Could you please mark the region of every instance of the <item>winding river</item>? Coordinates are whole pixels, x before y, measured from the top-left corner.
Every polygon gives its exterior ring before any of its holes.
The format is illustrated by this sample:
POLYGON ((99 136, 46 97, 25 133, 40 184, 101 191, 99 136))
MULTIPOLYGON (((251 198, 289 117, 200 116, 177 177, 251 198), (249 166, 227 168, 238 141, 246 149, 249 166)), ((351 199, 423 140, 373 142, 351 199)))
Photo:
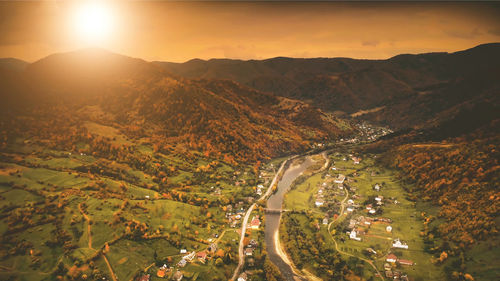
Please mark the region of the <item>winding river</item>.
MULTIPOLYGON (((277 245, 279 225, 281 216, 280 213, 266 213, 265 238, 267 250, 270 259, 279 269, 286 280, 290 281, 301 280, 293 271, 290 265, 280 255, 277 251, 280 251, 277 245)), ((289 190, 290 186, 296 178, 310 166, 315 162, 310 157, 306 157, 304 161, 300 164, 289 167, 284 173, 281 179, 278 183, 276 193, 270 196, 267 202, 267 208, 271 210, 281 210, 285 193, 289 190)))

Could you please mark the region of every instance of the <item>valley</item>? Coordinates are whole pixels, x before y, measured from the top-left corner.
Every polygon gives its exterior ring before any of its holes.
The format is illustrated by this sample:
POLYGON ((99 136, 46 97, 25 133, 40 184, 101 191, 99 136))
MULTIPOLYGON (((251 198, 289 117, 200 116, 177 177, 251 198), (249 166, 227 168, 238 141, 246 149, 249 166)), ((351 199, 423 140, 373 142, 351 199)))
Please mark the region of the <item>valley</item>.
POLYGON ((188 280, 280 281, 299 280, 451 280, 455 281, 494 280, 500 275, 498 266, 499 160, 498 70, 499 44, 486 44, 462 52, 402 55, 385 60, 323 59, 215 60, 178 63, 149 62, 96 49, 54 54, 32 63, 0 59, 1 84, 0 129, 0 279, 12 281, 36 280, 125 280, 129 281, 188 280))

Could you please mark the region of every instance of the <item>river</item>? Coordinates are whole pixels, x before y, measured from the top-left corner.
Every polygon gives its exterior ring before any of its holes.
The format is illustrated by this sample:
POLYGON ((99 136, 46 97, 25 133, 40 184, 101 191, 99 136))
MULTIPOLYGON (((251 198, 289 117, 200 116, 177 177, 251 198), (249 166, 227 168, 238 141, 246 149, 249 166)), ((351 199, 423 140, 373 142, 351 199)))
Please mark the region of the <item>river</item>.
MULTIPOLYGON (((285 262, 277 252, 276 242, 275 239, 279 226, 281 215, 280 213, 266 213, 265 238, 267 250, 270 259, 280 270, 284 278, 288 281, 293 281, 300 278, 294 274, 290 265, 285 262)), ((281 179, 278 183, 276 193, 270 196, 267 202, 267 208, 273 210, 281 210, 285 193, 289 190, 290 186, 296 178, 310 166, 315 162, 310 157, 306 157, 304 161, 301 164, 289 167, 284 173, 281 179)))

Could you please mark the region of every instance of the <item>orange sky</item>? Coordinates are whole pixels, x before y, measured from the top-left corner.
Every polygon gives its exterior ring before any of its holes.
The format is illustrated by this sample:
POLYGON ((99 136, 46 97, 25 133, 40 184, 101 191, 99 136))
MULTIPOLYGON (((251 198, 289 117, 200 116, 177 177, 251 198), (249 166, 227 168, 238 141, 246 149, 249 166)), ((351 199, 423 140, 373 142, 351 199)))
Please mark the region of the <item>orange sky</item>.
POLYGON ((224 58, 261 59, 279 56, 300 57, 324 57, 387 58, 400 53, 416 53, 436 51, 455 51, 469 48, 482 43, 500 42, 500 3, 386 3, 364 2, 359 3, 291 2, 178 2, 112 1, 109 5, 115 23, 113 31, 103 42, 95 43, 82 42, 72 25, 76 0, 68 1, 0 2, 0 57, 14 57, 32 61, 56 52, 64 52, 96 45, 114 52, 144 59, 181 62, 194 58, 224 58))

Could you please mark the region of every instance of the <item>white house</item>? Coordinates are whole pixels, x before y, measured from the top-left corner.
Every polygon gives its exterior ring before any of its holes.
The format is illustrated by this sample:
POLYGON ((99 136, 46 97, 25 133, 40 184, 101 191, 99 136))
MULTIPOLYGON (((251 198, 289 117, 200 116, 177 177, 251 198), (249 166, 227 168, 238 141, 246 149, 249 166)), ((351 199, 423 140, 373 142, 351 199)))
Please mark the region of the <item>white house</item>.
POLYGON ((316 207, 319 207, 323 205, 324 204, 324 200, 320 198, 319 198, 317 199, 316 199, 315 203, 316 207))
POLYGON ((350 233, 349 238, 350 236, 350 239, 358 241, 361 241, 361 238, 357 236, 357 234, 356 230, 352 230, 350 233))
POLYGON ((380 187, 381 188, 379 184, 377 184, 374 186, 374 190, 379 191, 380 191, 380 187))
POLYGON ((258 187, 256 191, 257 196, 258 195, 262 195, 263 191, 262 193, 262 188, 260 188, 258 187))
POLYGON ((337 178, 334 180, 336 184, 337 183, 343 183, 345 180, 345 176, 341 174, 339 174, 337 178))
POLYGON ((386 229, 387 232, 390 233, 392 232, 392 227, 391 226, 387 226, 386 229))
POLYGON ((194 251, 189 254, 183 257, 182 259, 187 261, 191 261, 195 258, 196 254, 196 252, 194 251))
POLYGON ((347 210, 347 212, 352 212, 355 210, 353 208, 349 207, 345 210, 347 210))
POLYGON ((237 280, 238 281, 247 281, 247 274, 245 273, 241 273, 237 280))
POLYGON ((402 243, 398 237, 397 239, 395 239, 392 245, 393 248, 395 248, 408 249, 408 245, 406 243, 402 243))

